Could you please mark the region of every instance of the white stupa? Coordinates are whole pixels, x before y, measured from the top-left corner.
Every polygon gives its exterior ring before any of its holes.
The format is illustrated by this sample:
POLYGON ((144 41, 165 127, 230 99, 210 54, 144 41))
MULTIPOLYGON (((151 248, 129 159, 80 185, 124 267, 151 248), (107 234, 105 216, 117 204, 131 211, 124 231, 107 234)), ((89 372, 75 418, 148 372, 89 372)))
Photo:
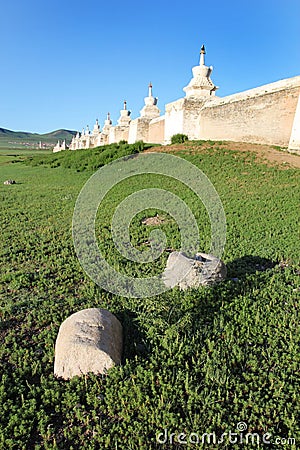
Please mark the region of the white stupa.
POLYGON ((118 125, 121 126, 129 126, 129 124, 131 120, 130 115, 131 113, 132 112, 127 110, 127 103, 128 102, 124 101, 124 105, 122 110, 120 110, 120 116, 118 120, 118 125))
POLYGON ((101 131, 98 119, 97 118, 93 129, 93 135, 97 135, 100 134, 101 131))
POLYGON ((157 106, 157 103, 158 99, 152 96, 152 84, 150 81, 148 88, 148 96, 144 98, 144 101, 145 105, 140 112, 140 116, 143 117, 151 119, 154 118, 158 117, 160 115, 160 111, 157 106))
POLYGON ((210 76, 213 70, 212 66, 209 67, 205 65, 205 55, 206 53, 204 45, 202 45, 200 53, 200 61, 199 65, 192 68, 193 76, 189 84, 185 87, 183 89, 186 93, 187 98, 191 97, 198 98, 205 96, 205 97, 215 95, 215 91, 219 88, 214 84, 210 78, 210 76))
POLYGON ((102 133, 107 134, 109 134, 109 131, 112 126, 112 122, 109 111, 107 114, 107 117, 104 123, 104 124, 103 128, 102 133))

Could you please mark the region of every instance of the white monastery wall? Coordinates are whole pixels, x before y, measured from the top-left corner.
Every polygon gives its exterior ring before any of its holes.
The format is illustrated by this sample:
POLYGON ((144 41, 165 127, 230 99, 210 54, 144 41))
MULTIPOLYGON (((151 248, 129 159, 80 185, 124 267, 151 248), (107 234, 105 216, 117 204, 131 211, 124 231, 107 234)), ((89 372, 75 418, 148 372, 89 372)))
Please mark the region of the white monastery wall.
POLYGON ((128 141, 129 133, 129 126, 122 126, 116 125, 118 126, 113 127, 110 129, 109 140, 109 144, 114 143, 116 143, 123 140, 128 141))
POLYGON ((165 116, 161 116, 159 117, 151 120, 150 124, 149 125, 149 129, 148 142, 151 143, 156 144, 160 144, 164 142, 165 130, 165 116))
POLYGON ((205 103, 205 100, 190 98, 188 99, 185 99, 184 108, 184 118, 183 133, 187 135, 190 140, 195 140, 199 139, 200 135, 200 123, 199 119, 200 113, 205 103))
POLYGON ((300 93, 299 96, 295 115, 292 130, 291 136, 290 138, 288 150, 292 152, 299 152, 300 155, 300 93))
POLYGON ((184 109, 183 107, 184 103, 184 99, 180 99, 165 105, 165 130, 164 143, 169 144, 171 141, 171 137, 175 134, 184 132, 184 126, 183 128, 184 120, 184 109))
POLYGON ((131 144, 135 142, 140 141, 148 142, 149 130, 149 126, 150 120, 146 118, 141 117, 131 121, 129 129, 129 132, 128 143, 131 144))
MULTIPOLYGON (((123 140, 133 143, 140 140, 150 143, 169 144, 174 134, 182 133, 187 135, 191 140, 203 139, 214 140, 227 140, 269 144, 288 147, 290 151, 300 152, 300 76, 282 80, 222 98, 215 95, 218 88, 211 79, 213 68, 205 65, 205 46, 201 47, 199 65, 192 68, 192 77, 187 86, 183 88, 186 96, 165 105, 165 115, 161 116, 157 104, 157 99, 152 94, 152 83, 148 87, 148 96, 144 98, 144 105, 138 118, 132 120, 125 101, 116 126, 113 126, 108 112, 102 132, 97 119, 92 133, 88 128, 75 136, 70 145, 71 150, 95 147, 109 143, 116 143, 123 140)), ((65 144, 58 143, 52 151, 56 152, 65 149, 65 144)))
POLYGON ((288 146, 291 134, 300 87, 300 77, 296 77, 288 80, 283 80, 237 94, 222 98, 217 98, 205 104, 202 109, 198 119, 200 130, 199 138, 201 139, 242 141, 246 142, 261 143, 283 146, 288 146))

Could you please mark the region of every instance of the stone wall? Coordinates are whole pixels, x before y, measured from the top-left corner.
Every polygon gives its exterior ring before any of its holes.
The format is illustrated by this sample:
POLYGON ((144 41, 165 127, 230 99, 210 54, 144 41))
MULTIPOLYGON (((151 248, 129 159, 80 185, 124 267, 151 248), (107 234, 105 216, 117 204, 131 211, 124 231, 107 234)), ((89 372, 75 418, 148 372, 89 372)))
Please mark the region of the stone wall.
POLYGON ((170 103, 165 105, 165 132, 164 141, 167 145, 171 142, 171 138, 174 134, 183 133, 184 131, 183 125, 184 121, 184 107, 185 99, 183 98, 170 103))
POLYGON ((300 88, 300 77, 295 77, 290 79, 277 82, 237 94, 222 98, 216 98, 206 103, 202 109, 198 119, 200 127, 199 139, 224 140, 228 140, 269 144, 273 145, 288 146, 291 134, 300 88))
POLYGON ((288 150, 294 152, 296 152, 300 154, 300 93, 299 96, 295 115, 292 130, 291 136, 290 138, 288 150))
MULTIPOLYGON (((80 148, 89 148, 108 143, 117 143, 122 140, 132 143, 141 140, 148 143, 169 144, 173 135, 180 133, 186 134, 192 140, 226 140, 267 144, 281 146, 300 153, 300 100, 298 101, 300 93, 300 76, 279 81, 222 98, 212 95, 204 95, 201 89, 203 78, 199 77, 194 80, 193 89, 188 96, 165 105, 165 116, 158 116, 159 110, 156 104, 157 99, 152 96, 152 86, 149 84, 149 96, 145 98, 145 106, 140 112, 142 116, 130 121, 130 113, 126 108, 126 102, 122 111, 117 126, 111 126, 110 116, 106 119, 102 133, 97 120, 91 135, 88 128, 73 139, 70 148, 74 150, 80 148)), ((59 143, 53 151, 59 151, 63 149, 59 143)), ((202 69, 211 70, 205 66, 198 66, 202 69)))
POLYGON ((162 116, 151 120, 149 127, 148 142, 151 143, 155 143, 160 144, 164 143, 165 129, 165 116, 162 116))
POLYGON ((200 123, 199 119, 200 113, 207 99, 201 98, 203 99, 196 99, 192 97, 190 98, 184 98, 184 107, 183 130, 183 134, 187 135, 190 140, 195 140, 199 139, 200 133, 200 123))
POLYGON ((120 126, 118 125, 114 127, 111 127, 109 135, 109 144, 113 143, 117 143, 123 140, 128 141, 129 135, 129 126, 120 126))
POLYGON ((128 143, 130 144, 141 140, 145 142, 149 142, 148 137, 149 131, 149 127, 150 119, 142 117, 139 117, 139 118, 132 120, 130 123, 128 139, 128 143))

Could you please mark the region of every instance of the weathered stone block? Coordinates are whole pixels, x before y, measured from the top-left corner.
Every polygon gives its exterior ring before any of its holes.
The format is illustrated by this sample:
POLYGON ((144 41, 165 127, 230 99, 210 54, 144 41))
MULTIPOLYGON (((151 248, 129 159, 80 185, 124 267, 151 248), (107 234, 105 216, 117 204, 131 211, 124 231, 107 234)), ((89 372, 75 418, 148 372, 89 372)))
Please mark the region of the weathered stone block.
POLYGON ((116 317, 110 311, 103 309, 92 308, 85 309, 73 314, 69 317, 61 324, 57 338, 55 348, 55 355, 54 372, 55 376, 65 379, 69 379, 77 375, 82 375, 91 372, 98 374, 105 374, 108 369, 121 362, 123 338, 122 337, 122 326, 116 317))
POLYGON ((189 258, 181 252, 172 252, 167 261, 167 265, 162 277, 166 286, 171 288, 178 286, 183 290, 190 288, 196 288, 200 286, 209 286, 226 279, 227 269, 224 263, 219 259, 211 255, 200 253, 196 254, 195 258, 189 258))

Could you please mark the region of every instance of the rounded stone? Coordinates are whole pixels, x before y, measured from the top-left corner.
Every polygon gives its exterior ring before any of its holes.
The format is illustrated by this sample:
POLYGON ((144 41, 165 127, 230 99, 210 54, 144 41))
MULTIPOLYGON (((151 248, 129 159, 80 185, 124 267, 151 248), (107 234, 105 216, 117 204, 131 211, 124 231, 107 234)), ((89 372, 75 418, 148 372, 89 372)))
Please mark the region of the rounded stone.
POLYGON ((66 380, 78 375, 79 376, 91 372, 97 374, 104 374, 112 367, 121 363, 123 340, 122 326, 118 319, 108 310, 96 308, 91 308, 82 310, 71 315, 61 324, 56 341, 55 352, 54 372, 55 376, 66 380))

